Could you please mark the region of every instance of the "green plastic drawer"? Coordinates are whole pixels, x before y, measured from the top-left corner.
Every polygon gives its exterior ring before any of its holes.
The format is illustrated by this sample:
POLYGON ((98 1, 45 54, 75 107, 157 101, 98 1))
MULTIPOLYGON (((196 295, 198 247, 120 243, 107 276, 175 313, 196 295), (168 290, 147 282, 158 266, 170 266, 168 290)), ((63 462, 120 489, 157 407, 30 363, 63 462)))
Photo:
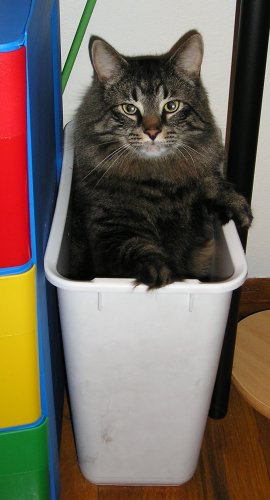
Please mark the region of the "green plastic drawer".
POLYGON ((36 427, 16 431, 0 433, 0 500, 50 500, 50 494, 48 444, 47 436, 48 430, 48 422, 47 418, 42 424, 36 427))

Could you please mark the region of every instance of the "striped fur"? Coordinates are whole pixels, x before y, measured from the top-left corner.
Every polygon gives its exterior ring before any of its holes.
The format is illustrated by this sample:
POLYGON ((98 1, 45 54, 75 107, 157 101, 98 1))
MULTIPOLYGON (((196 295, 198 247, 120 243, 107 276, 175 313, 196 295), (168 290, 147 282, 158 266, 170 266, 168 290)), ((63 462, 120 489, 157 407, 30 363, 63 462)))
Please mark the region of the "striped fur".
POLYGON ((150 288, 156 288, 181 279, 190 277, 208 279, 214 247, 213 241, 215 220, 219 219, 223 224, 232 218, 241 226, 248 226, 252 218, 250 209, 244 198, 235 192, 230 183, 224 179, 222 169, 224 152, 219 132, 209 106, 207 95, 200 78, 200 71, 203 54, 203 45, 201 37, 196 31, 185 34, 166 55, 158 56, 136 57, 124 57, 103 40, 94 37, 90 40, 89 49, 94 70, 94 79, 84 98, 76 116, 75 142, 75 161, 72 204, 73 216, 70 276, 74 279, 90 279, 96 276, 132 277, 135 283, 145 283, 150 288))

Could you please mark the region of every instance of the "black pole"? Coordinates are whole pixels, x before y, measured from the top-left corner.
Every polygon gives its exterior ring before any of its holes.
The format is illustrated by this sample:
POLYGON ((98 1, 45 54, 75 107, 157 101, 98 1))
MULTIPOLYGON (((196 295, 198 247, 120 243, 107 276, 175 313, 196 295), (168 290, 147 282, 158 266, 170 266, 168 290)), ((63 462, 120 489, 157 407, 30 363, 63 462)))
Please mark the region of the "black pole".
MULTIPOLYGON (((227 168, 227 176, 234 184, 237 191, 245 195, 249 202, 251 201, 255 168, 257 146, 264 82, 270 22, 270 0, 241 0, 239 14, 235 73, 233 85, 234 89, 231 113, 231 120, 229 126, 229 136, 227 168)), ((222 418, 227 414, 237 326, 238 313, 240 297, 240 289, 234 292, 232 299, 218 371, 209 414, 210 418, 222 418)), ((240 236, 244 249, 246 248, 247 236, 247 231, 241 231, 240 236)))

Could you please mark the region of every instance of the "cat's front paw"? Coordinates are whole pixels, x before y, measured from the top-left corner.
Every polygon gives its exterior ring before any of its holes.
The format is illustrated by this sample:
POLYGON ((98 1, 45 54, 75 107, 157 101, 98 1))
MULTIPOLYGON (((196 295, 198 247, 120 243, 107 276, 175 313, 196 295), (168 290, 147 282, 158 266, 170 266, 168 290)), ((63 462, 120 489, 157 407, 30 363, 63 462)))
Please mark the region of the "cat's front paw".
POLYGON ((241 228, 249 228, 251 225, 253 218, 252 212, 250 207, 246 200, 244 199, 240 208, 240 209, 236 210, 234 214, 233 218, 237 226, 241 228))
POLYGON ((154 262, 140 264, 134 284, 136 286, 140 284, 144 284, 147 285, 149 290, 150 290, 166 286, 174 281, 173 274, 170 268, 165 263, 158 261, 154 262))
POLYGON ((235 221, 236 226, 240 228, 250 228, 253 218, 252 212, 250 206, 244 197, 241 195, 234 193, 234 195, 224 206, 219 206, 219 211, 218 209, 220 219, 223 224, 227 223, 231 219, 235 221))

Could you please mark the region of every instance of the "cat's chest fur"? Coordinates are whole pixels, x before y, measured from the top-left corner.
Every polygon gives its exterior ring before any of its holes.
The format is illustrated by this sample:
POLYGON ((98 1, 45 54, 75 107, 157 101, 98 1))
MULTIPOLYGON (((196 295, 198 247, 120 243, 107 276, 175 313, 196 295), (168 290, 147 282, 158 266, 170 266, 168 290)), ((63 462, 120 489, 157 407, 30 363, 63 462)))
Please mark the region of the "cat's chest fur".
POLYGON ((123 182, 114 189, 112 189, 112 182, 97 189, 85 200, 88 207, 87 212, 89 220, 89 230, 91 231, 93 225, 103 220, 109 219, 113 221, 116 227, 127 227, 134 228, 134 226, 146 228, 156 233, 159 237, 165 241, 175 241, 176 238, 184 236, 185 232, 188 233, 191 226, 198 225, 198 229, 204 225, 203 221, 206 215, 200 185, 195 183, 189 186, 178 186, 150 181, 142 182, 123 182))

